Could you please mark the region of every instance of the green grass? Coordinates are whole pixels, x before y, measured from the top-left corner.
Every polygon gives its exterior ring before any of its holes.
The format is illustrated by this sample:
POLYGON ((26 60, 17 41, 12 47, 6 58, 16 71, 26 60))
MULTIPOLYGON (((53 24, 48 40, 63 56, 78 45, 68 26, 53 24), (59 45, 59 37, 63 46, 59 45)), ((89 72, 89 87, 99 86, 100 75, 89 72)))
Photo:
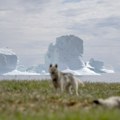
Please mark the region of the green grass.
POLYGON ((86 83, 85 87, 80 87, 79 90, 80 95, 79 96, 73 95, 69 95, 65 93, 64 94, 56 93, 53 88, 51 81, 0 81, 0 120, 119 120, 120 118, 120 110, 118 109, 109 109, 101 107, 97 107, 92 104, 92 100, 96 99, 97 98, 105 98, 111 96, 120 96, 120 84, 116 83, 106 84, 108 83, 86 83))

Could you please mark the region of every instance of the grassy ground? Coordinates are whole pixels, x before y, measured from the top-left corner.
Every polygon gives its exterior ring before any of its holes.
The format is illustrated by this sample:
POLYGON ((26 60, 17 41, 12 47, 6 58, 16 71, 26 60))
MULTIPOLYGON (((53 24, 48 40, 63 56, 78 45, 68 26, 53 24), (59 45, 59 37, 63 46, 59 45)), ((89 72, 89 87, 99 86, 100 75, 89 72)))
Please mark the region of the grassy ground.
POLYGON ((79 90, 80 96, 76 97, 78 96, 73 95, 71 96, 67 94, 62 94, 56 93, 53 89, 52 83, 49 81, 0 81, 0 120, 52 120, 102 120, 119 120, 120 118, 120 110, 118 109, 108 109, 106 108, 93 106, 91 102, 93 99, 100 98, 104 98, 115 95, 119 95, 120 97, 120 84, 115 83, 117 84, 95 83, 86 83, 85 87, 81 87, 79 90))

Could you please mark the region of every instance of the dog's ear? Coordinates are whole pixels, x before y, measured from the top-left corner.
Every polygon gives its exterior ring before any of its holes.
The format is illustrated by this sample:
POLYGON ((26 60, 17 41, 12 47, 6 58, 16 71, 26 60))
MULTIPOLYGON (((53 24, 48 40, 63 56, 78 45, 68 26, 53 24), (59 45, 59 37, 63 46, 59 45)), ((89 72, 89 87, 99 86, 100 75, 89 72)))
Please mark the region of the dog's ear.
POLYGON ((58 65, 56 64, 55 63, 55 67, 58 68, 58 65))
POLYGON ((50 64, 49 68, 53 67, 52 66, 52 64, 50 64))

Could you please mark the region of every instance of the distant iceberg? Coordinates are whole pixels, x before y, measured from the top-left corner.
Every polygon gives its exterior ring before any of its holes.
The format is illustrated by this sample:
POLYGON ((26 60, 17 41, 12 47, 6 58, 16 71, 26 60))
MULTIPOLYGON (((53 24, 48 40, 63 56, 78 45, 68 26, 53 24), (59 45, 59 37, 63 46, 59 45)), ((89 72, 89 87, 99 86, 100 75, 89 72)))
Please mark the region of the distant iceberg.
POLYGON ((93 71, 97 73, 114 73, 114 70, 110 68, 106 68, 104 64, 104 62, 97 60, 96 60, 93 58, 91 58, 90 61, 86 62, 86 67, 93 71))
POLYGON ((3 74, 11 71, 15 69, 16 69, 18 59, 16 54, 10 49, 5 48, 1 48, 0 51, 0 74, 3 74))

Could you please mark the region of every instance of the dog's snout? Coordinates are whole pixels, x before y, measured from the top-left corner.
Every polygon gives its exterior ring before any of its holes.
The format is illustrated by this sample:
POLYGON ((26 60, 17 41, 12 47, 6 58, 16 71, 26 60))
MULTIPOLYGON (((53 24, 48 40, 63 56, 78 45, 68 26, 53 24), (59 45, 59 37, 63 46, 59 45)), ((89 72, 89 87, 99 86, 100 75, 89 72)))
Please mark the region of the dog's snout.
POLYGON ((54 73, 56 72, 51 72, 52 75, 56 74, 54 73))

